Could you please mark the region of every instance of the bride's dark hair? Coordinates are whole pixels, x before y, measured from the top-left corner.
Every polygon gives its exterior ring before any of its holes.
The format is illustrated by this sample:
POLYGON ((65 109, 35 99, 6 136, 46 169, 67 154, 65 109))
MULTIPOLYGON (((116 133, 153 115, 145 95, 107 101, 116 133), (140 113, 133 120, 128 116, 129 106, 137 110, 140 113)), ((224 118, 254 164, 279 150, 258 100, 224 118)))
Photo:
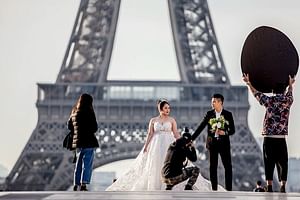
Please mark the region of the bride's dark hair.
POLYGON ((160 99, 157 101, 157 105, 158 105, 160 110, 162 110, 165 104, 166 104, 170 105, 168 101, 165 99, 160 99))

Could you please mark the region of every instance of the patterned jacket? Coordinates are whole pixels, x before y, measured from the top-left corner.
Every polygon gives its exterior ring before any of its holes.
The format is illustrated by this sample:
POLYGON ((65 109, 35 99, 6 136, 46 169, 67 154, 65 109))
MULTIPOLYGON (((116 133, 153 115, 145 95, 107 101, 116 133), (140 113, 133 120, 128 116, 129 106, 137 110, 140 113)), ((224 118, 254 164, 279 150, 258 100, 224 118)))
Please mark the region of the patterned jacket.
POLYGON ((263 128, 262 135, 267 136, 279 136, 288 135, 288 128, 289 114, 290 108, 293 102, 293 98, 292 91, 290 88, 286 94, 277 94, 273 96, 268 96, 260 92, 256 92, 254 95, 257 100, 258 100, 260 104, 266 107, 266 111, 263 124, 263 128))

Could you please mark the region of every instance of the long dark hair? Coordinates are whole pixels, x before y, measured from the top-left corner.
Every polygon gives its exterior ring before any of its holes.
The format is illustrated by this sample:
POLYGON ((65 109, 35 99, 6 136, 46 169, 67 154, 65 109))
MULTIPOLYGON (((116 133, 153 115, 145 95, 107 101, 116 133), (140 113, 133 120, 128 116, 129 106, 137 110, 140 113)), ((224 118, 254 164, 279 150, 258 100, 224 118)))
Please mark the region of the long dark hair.
POLYGON ((93 108, 92 104, 93 100, 93 97, 90 95, 86 93, 82 93, 84 94, 81 94, 75 105, 72 110, 72 113, 77 111, 84 110, 89 110, 94 111, 93 108))

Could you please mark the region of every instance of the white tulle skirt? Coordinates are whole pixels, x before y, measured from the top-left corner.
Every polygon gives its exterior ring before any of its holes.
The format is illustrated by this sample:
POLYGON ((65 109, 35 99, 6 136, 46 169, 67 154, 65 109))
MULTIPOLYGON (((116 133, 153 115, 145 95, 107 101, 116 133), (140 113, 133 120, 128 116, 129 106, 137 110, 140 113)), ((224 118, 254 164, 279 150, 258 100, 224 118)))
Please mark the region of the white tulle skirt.
MULTIPOLYGON (((166 154, 169 146, 175 139, 172 134, 168 133, 159 133, 154 135, 148 147, 148 150, 145 154, 142 149, 135 160, 134 160, 132 165, 124 174, 117 178, 115 182, 106 189, 106 191, 144 191, 161 190, 165 190, 165 185, 161 179, 161 171, 166 154)), ((193 188, 194 190, 207 191, 211 191, 211 186, 209 181, 199 175, 196 183, 193 188)), ((186 183, 186 181, 175 186, 172 190, 183 190, 186 183)), ((219 191, 225 191, 225 189, 219 186, 219 191)))

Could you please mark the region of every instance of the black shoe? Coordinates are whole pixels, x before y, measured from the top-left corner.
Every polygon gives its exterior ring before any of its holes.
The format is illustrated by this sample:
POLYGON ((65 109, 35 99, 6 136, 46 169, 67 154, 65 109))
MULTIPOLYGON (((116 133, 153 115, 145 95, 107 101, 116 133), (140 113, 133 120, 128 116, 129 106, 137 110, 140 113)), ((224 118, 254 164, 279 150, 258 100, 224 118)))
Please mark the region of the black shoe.
POLYGON ((267 185, 267 192, 273 192, 272 185, 267 185))
POLYGON ((84 184, 83 183, 80 187, 80 191, 88 191, 87 186, 84 184))
POLYGON ((73 191, 77 191, 78 189, 78 185, 74 185, 73 187, 73 191))
POLYGON ((184 189, 185 190, 193 190, 191 185, 186 185, 184 189))
POLYGON ((285 186, 286 185, 281 185, 280 190, 281 193, 286 193, 285 186))
POLYGON ((166 188, 166 190, 172 190, 173 185, 172 187, 172 185, 167 185, 166 188))
POLYGON ((218 187, 216 187, 212 186, 212 191, 217 191, 218 187))

